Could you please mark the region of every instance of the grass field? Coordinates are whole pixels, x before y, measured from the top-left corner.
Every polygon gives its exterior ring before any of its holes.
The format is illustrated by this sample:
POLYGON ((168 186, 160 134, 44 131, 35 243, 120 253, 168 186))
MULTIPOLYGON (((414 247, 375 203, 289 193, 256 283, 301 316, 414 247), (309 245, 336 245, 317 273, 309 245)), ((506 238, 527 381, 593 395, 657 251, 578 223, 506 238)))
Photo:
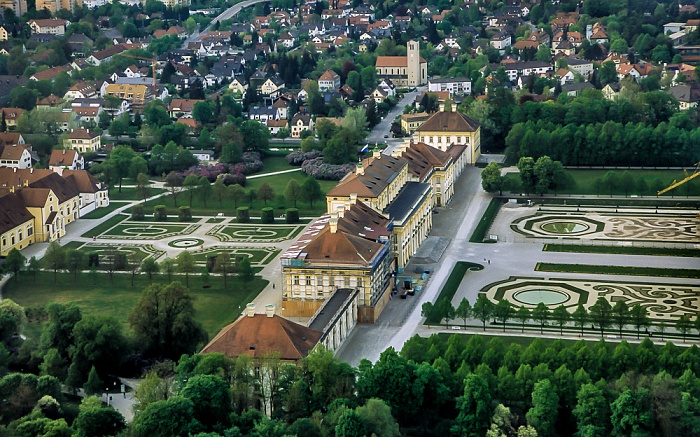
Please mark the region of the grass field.
MULTIPOLYGON (((628 195, 656 195, 656 191, 671 185, 674 181, 678 181, 685 178, 684 172, 679 170, 629 170, 635 180, 635 184, 639 184, 639 179, 643 178, 648 188, 643 194, 636 186, 628 195)), ((605 186, 602 190, 597 187, 596 180, 602 180, 609 170, 581 170, 573 169, 568 171, 576 182, 576 186, 570 188, 558 190, 558 194, 609 195, 610 191, 605 186)), ((696 195, 700 195, 700 178, 696 178, 669 192, 665 193, 662 197, 696 195)), ((508 190, 514 193, 521 193, 519 174, 509 173, 506 177, 508 190)), ((612 194, 625 195, 624 189, 612 190, 612 194)), ((624 169, 613 170, 621 180, 624 169)))
MULTIPOLYGON (((129 201, 138 200, 142 200, 142 198, 138 196, 136 188, 132 187, 123 187, 120 194, 118 187, 110 189, 109 196, 110 200, 131 200, 129 201)), ((150 188, 148 195, 150 197, 162 193, 164 189, 158 188, 150 188)))
POLYGON ((502 205, 506 202, 506 199, 500 198, 493 198, 490 202, 482 217, 471 236, 469 241, 479 243, 483 242, 487 232, 502 205))
MULTIPOLYGON (((137 275, 134 286, 131 286, 131 274, 115 274, 113 284, 107 274, 98 274, 82 273, 76 285, 71 274, 59 273, 55 283, 51 272, 39 272, 35 283, 27 273, 18 281, 9 281, 3 291, 4 297, 12 299, 23 307, 33 307, 42 306, 54 301, 63 303, 73 301, 79 306, 84 314, 102 315, 114 317, 128 327, 127 319, 140 297, 141 291, 149 285, 146 275, 137 275)), ((201 275, 190 275, 190 291, 195 300, 196 318, 201 322, 211 338, 224 326, 237 318, 243 310, 246 304, 252 301, 268 282, 259 277, 245 283, 236 278, 229 277, 227 290, 223 286, 223 278, 212 275, 209 280, 210 288, 205 288, 201 275)), ((166 275, 156 275, 154 282, 165 284, 168 280, 166 275)), ((183 285, 186 279, 182 276, 177 278, 183 285)), ((27 333, 38 332, 38 328, 34 327, 27 333)))
POLYGON ((81 218, 86 219, 97 219, 102 218, 119 208, 127 205, 127 202, 123 202, 119 201, 116 202, 110 201, 110 204, 108 206, 99 208, 81 217, 81 218))
POLYGON ((268 156, 262 159, 263 165, 263 170, 259 174, 269 173, 300 168, 299 166, 295 166, 291 165, 287 162, 286 157, 278 156, 268 156))
MULTIPOLYGON (((112 238, 125 237, 135 239, 160 239, 176 235, 182 234, 192 225, 186 224, 164 224, 138 223, 130 222, 117 225, 99 235, 106 238, 112 238)), ((192 227, 197 228, 198 224, 192 227)))
POLYGON ((89 231, 80 236, 87 238, 97 236, 108 230, 122 221, 128 218, 128 216, 123 214, 119 214, 101 223, 89 231))
POLYGON ((605 246, 581 245, 545 244, 542 251, 555 252, 584 253, 615 254, 638 255, 663 256, 694 257, 700 257, 700 251, 692 249, 674 249, 666 248, 644 247, 605 246))
POLYGON ((577 273, 617 275, 638 276, 671 277, 700 279, 700 269, 661 268, 622 266, 598 265, 574 264, 544 263, 538 263, 534 271, 577 273))
MULTIPOLYGON (((251 207, 250 216, 259 217, 261 208, 267 206, 275 208, 275 215, 279 216, 288 207, 294 207, 284 199, 284 194, 288 180, 295 179, 301 186, 307 176, 300 172, 295 172, 252 179, 247 182, 245 189, 247 193, 251 188, 256 190, 266 181, 272 188, 279 199, 268 201, 267 205, 262 201, 254 199, 251 205, 249 196, 244 196, 238 200, 237 206, 246 206, 251 207)), ((236 215, 236 209, 233 200, 225 199, 221 204, 212 196, 205 204, 203 199, 195 195, 192 200, 192 216, 216 216, 219 212, 231 217, 236 215)), ((308 202, 298 201, 296 205, 302 217, 314 217, 319 216, 326 212, 325 195, 322 200, 315 201, 311 209, 308 202)), ((169 216, 177 216, 178 210, 174 203, 171 194, 147 202, 144 208, 146 215, 151 214, 155 205, 165 205, 169 216)), ((177 196, 177 206, 189 206, 189 195, 186 191, 177 196)), ((336 185, 337 181, 318 181, 324 194, 336 185)))

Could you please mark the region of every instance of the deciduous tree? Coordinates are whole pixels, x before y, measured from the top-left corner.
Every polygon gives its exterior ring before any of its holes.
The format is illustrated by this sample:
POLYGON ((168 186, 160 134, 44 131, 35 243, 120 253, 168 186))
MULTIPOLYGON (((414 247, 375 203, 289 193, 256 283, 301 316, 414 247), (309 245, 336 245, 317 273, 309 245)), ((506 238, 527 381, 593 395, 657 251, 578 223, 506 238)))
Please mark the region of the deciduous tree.
POLYGON ((196 266, 194 258, 190 252, 185 249, 176 256, 177 266, 177 271, 180 273, 184 273, 186 277, 186 286, 189 287, 189 274, 194 272, 196 266))

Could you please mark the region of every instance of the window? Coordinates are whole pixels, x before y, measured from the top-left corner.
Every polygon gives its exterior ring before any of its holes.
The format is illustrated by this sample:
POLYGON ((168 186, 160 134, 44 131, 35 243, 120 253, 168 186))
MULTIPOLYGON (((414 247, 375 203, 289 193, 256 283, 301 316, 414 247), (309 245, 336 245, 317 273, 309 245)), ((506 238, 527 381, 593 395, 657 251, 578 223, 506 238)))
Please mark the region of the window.
POLYGON ((33 229, 30 225, 30 227, 28 227, 27 232, 28 237, 33 235, 33 229))
POLYGON ((296 276, 293 276, 293 285, 299 285, 300 283, 300 279, 298 275, 294 275, 296 276))
POLYGON ((364 286, 363 282, 363 278, 362 277, 358 277, 357 280, 357 287, 360 288, 364 286))
POLYGON ((350 286, 350 277, 345 277, 344 280, 344 286, 345 288, 349 288, 350 286))
POLYGON ((305 279, 305 285, 309 286, 313 285, 311 283, 311 276, 306 276, 305 279))

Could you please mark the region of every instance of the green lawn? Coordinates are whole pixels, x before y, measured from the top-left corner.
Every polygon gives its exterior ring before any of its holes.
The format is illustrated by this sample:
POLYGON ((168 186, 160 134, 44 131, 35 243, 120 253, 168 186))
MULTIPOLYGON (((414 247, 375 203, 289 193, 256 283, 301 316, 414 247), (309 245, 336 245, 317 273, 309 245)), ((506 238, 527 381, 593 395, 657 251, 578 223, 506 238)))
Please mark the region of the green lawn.
POLYGON ((300 168, 299 166, 295 166, 291 165, 287 162, 286 157, 276 156, 268 156, 263 159, 263 170, 259 174, 269 173, 300 168))
POLYGON ((140 223, 130 222, 117 225, 107 231, 102 233, 101 236, 109 238, 120 237, 124 237, 136 239, 160 239, 176 235, 183 234, 186 229, 192 225, 180 224, 140 223))
POLYGON ((80 218, 87 219, 97 219, 102 218, 119 208, 124 206, 128 204, 127 202, 117 201, 115 202, 111 200, 109 206, 98 208, 82 217, 80 218))
MULTIPOLYGON (((685 178, 684 172, 679 170, 629 170, 637 184, 640 178, 644 179, 648 188, 645 193, 640 193, 636 186, 628 195, 656 195, 656 191, 661 188, 665 188, 674 182, 685 178)), ((596 187, 596 180, 603 178, 609 170, 568 170, 577 185, 570 188, 558 190, 558 194, 577 194, 590 195, 594 194, 609 195, 610 192, 606 186, 602 191, 596 187)), ((663 195, 662 197, 696 195, 700 195, 700 178, 696 178, 663 195)), ((506 177, 508 190, 514 193, 521 193, 519 174, 509 173, 506 177)), ((619 188, 611 193, 618 195, 625 195, 624 189, 619 188)), ((613 170, 621 180, 624 169, 613 170)))
POLYGON ((690 278, 696 279, 700 278, 700 269, 664 268, 639 267, 629 266, 592 265, 582 264, 539 263, 538 263, 534 271, 576 273, 599 274, 618 275, 641 276, 667 277, 690 278))
POLYGON ((503 198, 493 198, 490 202, 482 217, 471 236, 469 241, 479 243, 483 242, 486 236, 486 233, 491 225, 501 207, 507 200, 503 198))
MULTIPOLYGON (((110 200, 142 200, 142 197, 137 196, 137 192, 136 188, 132 187, 123 187, 120 193, 118 186, 110 188, 109 192, 109 196, 110 200)), ((158 188, 150 188, 148 196, 153 196, 162 193, 164 189, 158 188)))
POLYGON ((115 250, 121 253, 125 253, 129 262, 134 259, 140 263, 141 261, 150 256, 160 257, 165 252, 157 250, 150 245, 144 245, 126 244, 122 245, 114 244, 102 244, 94 242, 83 243, 81 242, 74 241, 66 244, 63 248, 70 249, 77 249, 86 254, 86 261, 88 253, 95 252, 99 254, 101 258, 115 250))
MULTIPOLYGON (((51 272, 40 272, 35 283, 27 273, 18 282, 10 281, 3 290, 3 295, 26 307, 43 306, 50 302, 67 302, 72 301, 79 305, 84 314, 89 314, 111 316, 127 325, 128 316, 138 301, 142 290, 149 285, 147 277, 143 275, 137 275, 134 286, 131 286, 131 274, 115 274, 113 284, 107 274, 81 274, 76 285, 71 274, 59 273, 56 283, 51 272)), ((223 286, 223 278, 212 275, 209 280, 210 288, 205 288, 200 275, 190 275, 190 290, 195 299, 196 318, 201 322, 211 338, 224 326, 237 318, 243 310, 246 304, 252 301, 268 282, 259 277, 245 283, 235 278, 229 277, 227 290, 223 286)), ((165 284, 167 279, 166 275, 157 275, 154 281, 165 284)), ((182 276, 177 279, 184 284, 186 279, 182 276)), ((31 328, 29 331, 38 332, 31 328)))
POLYGON ((101 223, 89 231, 80 236, 87 238, 97 236, 99 235, 128 218, 128 216, 123 214, 118 214, 113 217, 101 223))
POLYGON ((675 249, 667 248, 645 247, 604 246, 582 245, 545 244, 542 251, 555 252, 586 253, 615 254, 640 255, 661 256, 698 257, 700 257, 700 251, 692 249, 675 249))
POLYGON ((301 232, 304 226, 248 226, 242 225, 224 225, 221 229, 210 235, 218 236, 221 241, 234 241, 263 240, 267 241, 281 239, 292 239, 301 232))
MULTIPOLYGON (((261 209, 266 206, 274 207, 276 217, 282 214, 287 207, 293 207, 292 203, 287 205, 284 194, 288 180, 295 179, 301 186, 305 179, 305 175, 300 172, 290 173, 265 177, 249 180, 245 188, 247 193, 251 188, 256 190, 266 181, 273 189, 276 196, 281 198, 266 203, 253 198, 252 208, 249 196, 244 196, 238 200, 237 206, 246 206, 251 207, 250 216, 259 218, 261 209)), ((213 196, 207 200, 206 205, 200 196, 194 195, 192 199, 192 216, 215 216, 219 213, 223 213, 227 216, 231 217, 236 215, 235 204, 231 199, 224 199, 221 204, 213 196)), ((317 217, 326 212, 325 194, 322 200, 315 201, 311 209, 308 202, 297 201, 297 206, 302 217, 317 217)), ((177 216, 178 210, 174 203, 171 195, 147 201, 144 208, 146 215, 152 215, 154 206, 159 205, 165 205, 170 216, 177 216)), ((189 206, 190 198, 188 192, 180 192, 177 197, 177 206, 189 206)), ((324 194, 336 185, 337 181, 318 181, 324 194)))
POLYGON ((271 251, 255 248, 241 248, 233 247, 229 249, 214 248, 213 250, 209 250, 194 252, 193 256, 196 262, 203 264, 205 263, 209 257, 215 257, 224 251, 228 252, 233 259, 244 254, 250 255, 249 260, 251 264, 260 265, 269 263, 281 251, 277 250, 271 251))

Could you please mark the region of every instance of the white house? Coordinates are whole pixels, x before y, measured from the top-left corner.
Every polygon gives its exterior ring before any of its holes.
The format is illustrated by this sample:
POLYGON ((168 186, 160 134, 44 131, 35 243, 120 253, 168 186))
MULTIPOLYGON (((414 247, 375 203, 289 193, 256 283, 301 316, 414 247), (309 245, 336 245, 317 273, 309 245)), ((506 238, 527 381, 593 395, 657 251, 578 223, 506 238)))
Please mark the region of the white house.
POLYGON ((471 95, 471 81, 467 78, 460 77, 456 78, 433 78, 428 81, 428 92, 450 92, 450 97, 457 96, 471 95))
POLYGON ((84 158, 79 154, 77 150, 67 150, 53 150, 49 160, 49 168, 60 173, 62 173, 57 169, 80 170, 84 170, 84 158))

